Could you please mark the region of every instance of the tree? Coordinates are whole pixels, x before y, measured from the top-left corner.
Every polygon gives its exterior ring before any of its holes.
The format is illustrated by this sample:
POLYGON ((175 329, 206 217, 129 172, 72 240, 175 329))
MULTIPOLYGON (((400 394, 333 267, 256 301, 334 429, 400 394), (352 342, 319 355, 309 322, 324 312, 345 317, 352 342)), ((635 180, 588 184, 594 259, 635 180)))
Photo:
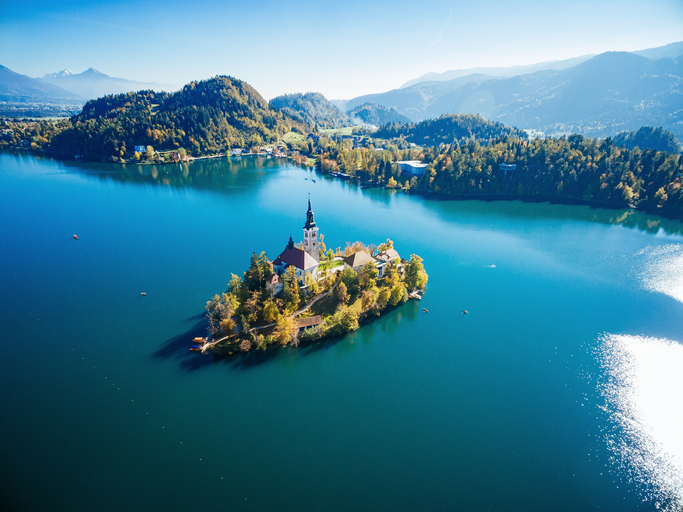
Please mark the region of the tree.
POLYGON ((353 294, 357 293, 359 284, 358 274, 351 268, 345 268, 341 273, 340 277, 342 282, 346 286, 348 293, 353 294))
POLYGON ((152 146, 147 146, 146 149, 146 158, 149 162, 150 161, 154 160, 155 156, 155 152, 152 146))
POLYGON ((287 310, 292 312, 296 310, 300 302, 298 281, 296 274, 296 268, 290 265, 282 276, 283 286, 283 299, 287 310))
POLYGON ((397 186, 397 182, 394 178, 393 176, 391 177, 390 177, 387 183, 387 187, 392 189, 396 187, 397 186))
POLYGON ((428 276, 424 269, 421 258, 413 253, 408 263, 405 266, 405 275, 404 280, 407 288, 414 290, 415 289, 423 289, 427 282, 428 276))
POLYGON ((285 346, 291 342, 293 333, 295 329, 294 324, 294 320, 288 315, 281 315, 277 320, 277 324, 273 332, 273 335, 276 341, 285 346))
POLYGON ((343 281, 341 282, 340 282, 335 291, 336 296, 339 301, 344 304, 348 303, 349 297, 349 293, 348 295, 347 287, 343 281))
POLYGON ((366 290, 375 287, 378 274, 377 268, 375 264, 371 262, 367 262, 361 269, 358 274, 359 284, 361 290, 366 290))
POLYGON ((275 303, 271 297, 265 303, 263 309, 263 313, 264 321, 270 324, 276 321, 279 317, 280 313, 275 303))

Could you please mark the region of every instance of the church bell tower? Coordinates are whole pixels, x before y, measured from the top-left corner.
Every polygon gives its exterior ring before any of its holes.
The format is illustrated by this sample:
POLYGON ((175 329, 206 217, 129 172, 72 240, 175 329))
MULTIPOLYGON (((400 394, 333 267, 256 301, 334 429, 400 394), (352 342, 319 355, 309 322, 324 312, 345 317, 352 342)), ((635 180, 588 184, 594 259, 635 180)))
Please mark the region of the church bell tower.
POLYGON ((303 239, 303 249, 310 254, 316 261, 320 262, 319 255, 320 245, 318 228, 315 223, 310 201, 310 196, 309 194, 307 217, 305 225, 303 229, 304 238, 303 239))

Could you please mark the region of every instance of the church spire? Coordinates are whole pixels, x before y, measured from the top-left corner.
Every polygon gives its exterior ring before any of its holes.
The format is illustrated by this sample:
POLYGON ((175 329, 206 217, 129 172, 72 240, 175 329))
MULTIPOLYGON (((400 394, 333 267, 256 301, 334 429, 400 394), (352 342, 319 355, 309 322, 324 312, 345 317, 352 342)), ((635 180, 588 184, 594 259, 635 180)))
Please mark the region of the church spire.
POLYGON ((305 224, 304 229, 310 229, 316 227, 315 221, 314 220, 314 216, 313 212, 311 208, 310 194, 309 193, 308 202, 307 219, 305 224))

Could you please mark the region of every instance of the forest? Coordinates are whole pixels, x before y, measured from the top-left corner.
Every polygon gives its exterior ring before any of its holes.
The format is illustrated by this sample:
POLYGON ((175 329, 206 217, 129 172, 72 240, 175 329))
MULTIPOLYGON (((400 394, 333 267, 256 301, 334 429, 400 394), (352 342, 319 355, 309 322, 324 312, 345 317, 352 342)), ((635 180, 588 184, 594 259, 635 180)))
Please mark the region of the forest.
POLYGON ((132 156, 134 146, 151 146, 156 151, 184 149, 189 155, 198 156, 222 152, 231 147, 250 147, 276 141, 293 129, 308 131, 308 127, 271 108, 255 89, 246 83, 231 77, 219 76, 208 80, 190 83, 177 93, 160 93, 149 91, 106 96, 86 103, 81 113, 71 118, 51 140, 48 149, 55 153, 72 158, 77 154, 88 160, 120 160, 132 156))
POLYGON ((279 96, 269 101, 270 106, 281 111, 290 117, 300 122, 300 123, 325 129, 352 125, 349 117, 340 110, 320 93, 299 93, 279 96))

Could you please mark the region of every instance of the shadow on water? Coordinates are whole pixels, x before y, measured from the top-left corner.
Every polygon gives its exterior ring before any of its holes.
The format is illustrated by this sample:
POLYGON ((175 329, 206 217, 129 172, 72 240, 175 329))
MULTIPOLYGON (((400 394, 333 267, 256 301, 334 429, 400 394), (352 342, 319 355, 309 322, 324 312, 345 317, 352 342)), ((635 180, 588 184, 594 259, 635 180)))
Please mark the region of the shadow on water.
POLYGON ((329 338, 319 341, 301 344, 297 347, 269 347, 265 351, 253 350, 247 353, 237 353, 226 356, 215 356, 215 363, 228 365, 231 369, 242 370, 248 370, 270 362, 288 352, 294 352, 296 356, 302 358, 323 353, 340 346, 347 347, 343 352, 349 352, 356 348, 355 340, 360 340, 365 345, 369 345, 373 340, 378 329, 386 333, 392 333, 399 330, 403 321, 415 321, 421 309, 419 302, 412 300, 387 312, 381 316, 370 317, 361 322, 359 330, 339 336, 329 338))
POLYGON ((184 332, 172 337, 165 341, 159 349, 152 353, 152 358, 160 360, 177 360, 181 369, 185 371, 194 371, 212 365, 214 358, 212 355, 199 355, 190 351, 191 344, 191 340, 196 337, 205 337, 207 329, 207 323, 204 313, 200 313, 187 319, 186 321, 194 322, 191 328, 184 332))
POLYGON ((189 317, 186 321, 194 323, 191 328, 165 341, 159 349, 152 353, 152 358, 165 361, 171 360, 178 361, 181 369, 188 372, 210 367, 214 364, 223 364, 234 370, 249 370, 272 361, 288 352, 293 352, 298 357, 306 357, 325 352, 337 346, 342 342, 351 342, 345 352, 355 349, 354 341, 359 339, 366 345, 371 343, 378 329, 383 332, 390 333, 397 331, 405 320, 414 321, 419 314, 420 304, 416 301, 410 301, 378 317, 370 317, 362 322, 359 330, 340 336, 325 339, 321 341, 301 344, 297 347, 270 347, 265 350, 253 350, 247 353, 238 353, 222 356, 197 354, 190 351, 191 341, 194 337, 202 337, 206 335, 207 323, 203 312, 189 317))

